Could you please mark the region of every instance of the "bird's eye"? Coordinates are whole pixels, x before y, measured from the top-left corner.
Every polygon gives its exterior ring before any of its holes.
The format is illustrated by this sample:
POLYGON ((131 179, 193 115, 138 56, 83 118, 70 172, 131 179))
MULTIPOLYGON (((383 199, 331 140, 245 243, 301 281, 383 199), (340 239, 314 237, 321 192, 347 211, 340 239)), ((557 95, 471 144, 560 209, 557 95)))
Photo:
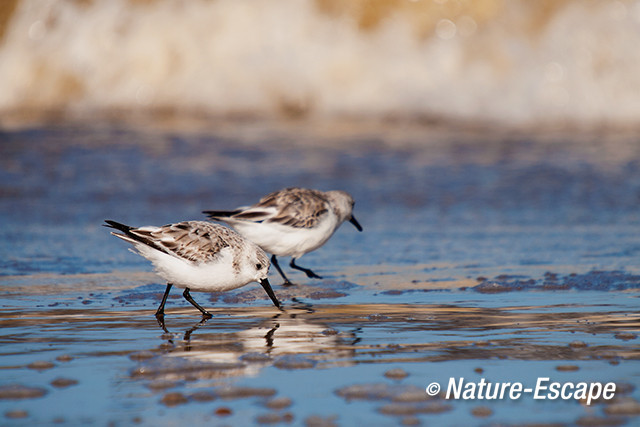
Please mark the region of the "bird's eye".
POLYGON ((262 269, 262 264, 258 263, 257 265, 256 263, 256 269, 258 270, 262 269))

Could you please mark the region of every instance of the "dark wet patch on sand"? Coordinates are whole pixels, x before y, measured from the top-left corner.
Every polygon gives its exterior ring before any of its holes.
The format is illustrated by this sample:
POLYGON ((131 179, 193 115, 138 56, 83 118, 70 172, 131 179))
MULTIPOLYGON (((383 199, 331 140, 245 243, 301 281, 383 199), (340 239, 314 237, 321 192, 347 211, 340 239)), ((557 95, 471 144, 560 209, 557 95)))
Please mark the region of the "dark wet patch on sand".
POLYGON ((27 411, 23 410, 11 410, 6 412, 5 413, 5 417, 8 419, 23 419, 28 417, 29 415, 27 411))
POLYGON ((442 400, 441 395, 431 396, 422 389, 413 385, 403 385, 380 383, 371 383, 369 384, 361 384, 344 387, 335 391, 337 395, 343 398, 347 401, 355 400, 374 401, 389 401, 378 408, 380 414, 405 417, 421 414, 434 414, 451 411, 454 406, 442 400))
POLYGON ((257 388, 253 387, 231 386, 226 386, 214 390, 215 395, 219 398, 224 399, 234 399, 254 397, 269 397, 273 396, 277 393, 275 389, 271 388, 257 388))
POLYGON ((575 422, 575 424, 582 427, 615 427, 624 425, 629 423, 629 419, 627 418, 611 416, 613 417, 601 417, 592 415, 588 415, 578 418, 575 422))
POLYGON ((294 421, 294 416, 291 412, 277 413, 271 413, 263 414, 256 417, 256 422, 259 424, 271 424, 286 423, 290 423, 294 421))
POLYGON ((13 400, 30 399, 42 397, 47 394, 47 390, 43 388, 37 387, 32 387, 19 384, 0 385, 0 399, 9 399, 13 400))
POLYGON ((187 403, 188 399, 182 393, 178 392, 169 392, 164 395, 161 400, 161 403, 169 407, 175 406, 187 403))
POLYGON ((316 366, 317 362, 315 360, 299 355, 286 355, 282 356, 275 360, 274 365, 276 368, 289 370, 298 369, 310 369, 316 366))
POLYGON ((400 380, 405 378, 409 375, 404 369, 398 368, 397 368, 386 371, 384 374, 385 377, 392 379, 400 380))
POLYGON ((232 415, 233 413, 232 409, 228 407, 218 407, 214 412, 214 414, 220 417, 226 417, 232 415))
POLYGON ((476 406, 478 407, 474 407, 471 411, 472 415, 479 418, 485 418, 490 416, 494 413, 493 412, 489 407, 483 406, 476 406))
POLYGON ((394 401, 396 400, 405 401, 409 395, 411 399, 415 398, 419 401, 436 399, 427 395, 424 390, 412 385, 404 385, 381 383, 368 383, 353 385, 341 388, 335 391, 336 394, 348 401, 353 400, 365 400, 369 401, 386 400, 394 401))
POLYGON ((338 416, 336 415, 323 416, 317 415, 311 415, 305 419, 305 427, 338 427, 339 425, 338 420, 338 416))
POLYGON ((579 366, 573 365, 557 365, 555 369, 560 372, 574 372, 579 370, 580 369, 579 366))
POLYGON ((637 338, 637 336, 635 333, 625 332, 621 332, 614 335, 614 338, 626 341, 628 340, 632 340, 637 338))
MULTIPOLYGON (((177 391, 168 392, 164 394, 161 400, 162 404, 166 406, 175 406, 185 404, 189 402, 198 402, 202 403, 209 402, 220 399, 230 401, 239 399, 256 398, 272 398, 277 392, 275 389, 225 385, 196 391, 187 394, 177 391)), ((287 407, 281 405, 280 409, 287 407)), ((278 405, 277 400, 275 405, 278 405)), ((155 390, 160 391, 161 389, 155 390)), ((275 399, 269 400, 274 401, 275 399)))
POLYGON ((515 275, 499 275, 492 279, 481 277, 477 279, 480 283, 471 289, 477 292, 484 293, 495 293, 515 291, 536 290, 552 291, 558 290, 611 291, 617 291, 633 289, 640 289, 640 275, 629 274, 623 271, 598 271, 594 270, 584 274, 571 274, 563 276, 555 273, 547 272, 542 279, 536 279, 515 275))
POLYGON ((625 397, 619 399, 615 402, 605 406, 604 411, 607 415, 622 416, 640 416, 640 402, 632 398, 625 397))
POLYGON ((35 370, 42 371, 54 368, 56 365, 52 363, 47 361, 36 361, 31 363, 27 366, 27 368, 35 370))
POLYGON ((291 399, 286 397, 276 397, 278 398, 273 398, 265 402, 265 406, 270 409, 277 410, 281 410, 290 407, 293 403, 291 399))
POLYGON ((383 405, 377 410, 381 413, 386 415, 403 416, 407 416, 419 414, 437 414, 453 410, 453 406, 450 404, 439 402, 424 402, 402 403, 398 403, 396 402, 383 405))
POLYGON ((66 388, 78 384, 78 381, 74 379, 69 378, 59 377, 50 382, 52 386, 58 388, 66 388))

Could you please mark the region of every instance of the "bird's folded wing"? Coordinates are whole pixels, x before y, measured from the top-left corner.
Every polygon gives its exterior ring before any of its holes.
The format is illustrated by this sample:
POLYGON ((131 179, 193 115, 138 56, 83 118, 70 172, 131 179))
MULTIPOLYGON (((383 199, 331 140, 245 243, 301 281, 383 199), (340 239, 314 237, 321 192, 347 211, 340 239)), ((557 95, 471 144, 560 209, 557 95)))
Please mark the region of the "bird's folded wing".
POLYGON ((131 233, 151 241, 166 252, 191 261, 197 263, 209 262, 219 257, 222 249, 230 246, 228 240, 231 236, 231 232, 226 227, 218 226, 214 228, 214 224, 210 224, 199 222, 182 222, 161 227, 144 227, 131 230, 131 233))

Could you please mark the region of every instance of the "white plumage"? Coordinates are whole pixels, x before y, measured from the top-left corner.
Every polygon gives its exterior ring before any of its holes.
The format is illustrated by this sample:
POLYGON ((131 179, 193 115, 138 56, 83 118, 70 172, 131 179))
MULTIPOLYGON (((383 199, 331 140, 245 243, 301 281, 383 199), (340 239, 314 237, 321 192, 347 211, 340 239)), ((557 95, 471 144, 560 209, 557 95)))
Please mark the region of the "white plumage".
POLYGON ((239 208, 233 211, 203 211, 212 219, 222 221, 232 226, 236 231, 268 252, 272 254, 272 262, 287 284, 291 284, 278 264, 276 256, 292 256, 291 267, 305 272, 308 277, 321 278, 312 271, 296 265, 295 260, 325 244, 343 222, 348 220, 361 232, 362 228, 353 215, 354 199, 345 191, 331 191, 323 192, 315 190, 299 188, 288 188, 270 194, 264 197, 256 204, 252 206, 239 208))
POLYGON ((185 289, 183 296, 193 305, 200 310, 205 317, 212 317, 209 313, 196 303, 190 295, 190 290, 206 292, 233 290, 254 281, 260 283, 276 306, 280 306, 267 279, 270 264, 267 256, 261 248, 227 227, 203 221, 188 221, 166 225, 161 227, 147 226, 136 228, 107 220, 107 227, 113 228, 121 232, 112 234, 132 244, 138 253, 152 262, 156 272, 168 282, 162 302, 156 313, 157 318, 164 316, 164 305, 172 285, 185 289))

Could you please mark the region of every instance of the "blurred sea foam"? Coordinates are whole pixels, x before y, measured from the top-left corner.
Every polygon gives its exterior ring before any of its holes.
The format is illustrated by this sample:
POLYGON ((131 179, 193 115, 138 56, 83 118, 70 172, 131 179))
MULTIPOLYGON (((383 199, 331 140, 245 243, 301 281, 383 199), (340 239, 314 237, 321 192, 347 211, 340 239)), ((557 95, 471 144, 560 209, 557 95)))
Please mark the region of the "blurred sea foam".
POLYGON ((235 0, 193 0, 182 2, 167 0, 5 0, 0 3, 0 114, 40 111, 62 111, 69 114, 140 110, 229 115, 304 117, 400 117, 462 120, 524 126, 550 124, 636 126, 640 121, 640 1, 580 0, 314 0, 247 1, 235 0))

